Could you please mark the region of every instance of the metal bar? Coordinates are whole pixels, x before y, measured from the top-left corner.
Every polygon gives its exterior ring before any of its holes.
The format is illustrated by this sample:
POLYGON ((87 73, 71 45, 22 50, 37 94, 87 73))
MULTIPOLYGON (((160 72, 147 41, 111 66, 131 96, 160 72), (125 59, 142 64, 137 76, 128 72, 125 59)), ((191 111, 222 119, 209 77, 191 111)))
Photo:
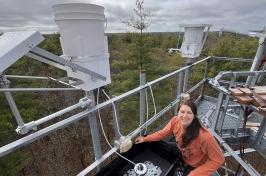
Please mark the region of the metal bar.
MULTIPOLYGON (((257 82, 260 83, 264 78, 264 76, 262 75, 260 75, 257 82)), ((261 70, 265 71, 266 69, 266 62, 265 62, 262 69, 261 70)))
MULTIPOLYGON (((221 82, 223 84, 230 84, 230 81, 223 80, 219 80, 219 82, 221 82)), ((236 82, 235 82, 235 85, 238 86, 242 86, 246 83, 236 82)))
MULTIPOLYGON (((223 126, 224 120, 226 116, 227 107, 229 103, 230 97, 229 93, 227 96, 226 94, 226 98, 225 98, 223 106, 221 106, 222 110, 219 117, 217 125, 216 124, 216 129, 218 132, 219 134, 221 131, 223 126)), ((234 75, 231 79, 229 86, 229 88, 234 85, 236 78, 234 75)))
POLYGON ((187 91, 187 93, 191 93, 196 90, 199 86, 203 85, 206 81, 206 79, 203 79, 200 81, 195 85, 187 91))
POLYGON ((0 148, 0 157, 4 156, 13 151, 20 148, 37 140, 55 131, 63 128, 86 117, 91 111, 92 110, 86 110, 84 111, 79 113, 75 115, 63 120, 45 128, 24 137, 8 144, 0 148))
POLYGON ((221 137, 212 129, 210 129, 212 133, 214 136, 218 141, 230 154, 234 159, 236 159, 237 162, 241 164, 241 165, 250 175, 254 176, 261 175, 259 174, 255 171, 244 161, 238 156, 235 152, 221 137))
POLYGON ((211 59, 213 57, 209 56, 192 64, 190 66, 186 66, 179 69, 164 76, 155 80, 150 82, 149 84, 151 85, 155 83, 170 77, 180 72, 181 71, 183 71, 190 67, 192 67, 203 62, 211 59))
POLYGON ((178 97, 183 91, 184 76, 184 71, 180 71, 182 72, 179 72, 178 81, 177 93, 176 97, 178 97))
MULTIPOLYGON (((92 140, 93 147, 94 151, 95 159, 96 160, 102 157, 102 153, 101 148, 100 138, 98 124, 96 114, 96 112, 92 112, 94 113, 89 114, 89 119, 88 117, 89 123, 89 124, 92 140)), ((92 100, 91 108, 95 107, 95 98, 93 92, 94 91, 88 91, 90 92, 85 92, 87 97, 92 100)))
MULTIPOLYGON (((237 137, 238 133, 238 128, 240 127, 242 120, 244 116, 244 111, 241 107, 241 109, 239 113, 238 118, 237 118, 235 123, 236 125, 234 131, 234 133, 237 137)), ((243 105, 243 106, 245 110, 245 105, 243 105)))
MULTIPOLYGON (((178 77, 178 82, 177 91, 176 98, 183 92, 183 88, 184 78, 184 71, 180 71, 182 72, 179 72, 178 77)), ((174 114, 176 114, 178 109, 178 104, 176 104, 176 106, 174 110, 174 114)))
POLYGON ((217 103, 215 113, 213 118, 215 119, 212 120, 211 129, 215 129, 216 127, 217 122, 220 114, 220 109, 222 105, 223 101, 224 94, 222 93, 224 92, 219 92, 218 100, 217 103))
MULTIPOLYGON (((206 61, 205 71, 204 74, 203 79, 207 79, 208 71, 209 73, 210 64, 210 60, 206 61)), ((200 92, 200 96, 202 96, 204 91, 204 84, 203 84, 201 89, 200 92)))
POLYGON ((78 174, 77 176, 85 176, 89 173, 104 161, 113 154, 117 151, 117 147, 114 147, 110 150, 100 158, 94 162, 78 174))
POLYGON ((259 129, 257 133, 257 135, 255 141, 255 148, 257 148, 260 144, 264 135, 264 133, 266 130, 266 118, 264 117, 262 121, 259 129))
MULTIPOLYGON (((64 114, 80 107, 82 105, 79 103, 76 104, 71 106, 59 111, 48 116, 47 116, 35 121, 35 123, 37 126, 53 119, 64 114)), ((27 125, 26 123, 25 125, 27 125)))
MULTIPOLYGON (((257 150, 253 148, 246 148, 245 150, 244 148, 244 153, 249 153, 254 152, 257 150)), ((224 153, 225 158, 226 157, 231 156, 231 153, 229 152, 225 152, 227 153, 224 153)), ((233 152, 238 155, 240 154, 240 150, 238 150, 233 152)))
MULTIPOLYGON (((259 46, 256 53, 253 63, 250 69, 250 71, 254 71, 258 69, 260 63, 262 58, 262 56, 265 50, 265 37, 264 37, 260 39, 259 42, 259 46)), ((252 78, 253 77, 249 76, 246 81, 246 85, 250 85, 252 78)))
POLYGON ((24 124, 23 120, 21 116, 14 100, 11 93, 9 92, 5 92, 4 94, 7 100, 12 112, 14 115, 19 127, 25 126, 24 125, 24 124))
POLYGON ((0 92, 31 92, 46 91, 76 91, 81 89, 73 88, 0 88, 0 92))
POLYGON ((188 87, 189 73, 191 69, 191 64, 192 60, 189 58, 187 58, 187 60, 186 64, 187 68, 185 69, 185 73, 183 87, 183 92, 187 92, 186 91, 188 87))
MULTIPOLYGON (((145 93, 146 89, 142 89, 141 91, 140 89, 140 102, 139 107, 140 109, 139 114, 140 112, 139 120, 139 124, 141 125, 145 122, 146 106, 146 98, 145 93)), ((140 73, 140 86, 144 85, 146 82, 146 74, 144 70, 141 70, 140 73)), ((144 135, 144 131, 139 132, 142 134, 140 135, 144 135)))
POLYGON ((44 63, 55 67, 60 69, 66 71, 66 67, 57 63, 54 62, 46 59, 41 56, 37 55, 33 53, 30 53, 30 52, 25 55, 25 56, 29 57, 44 63))
POLYGON ((227 71, 225 72, 221 72, 214 78, 211 80, 216 80, 218 81, 222 78, 226 77, 230 77, 234 76, 234 73, 236 77, 249 76, 256 76, 256 74, 262 75, 266 75, 266 71, 243 71, 237 72, 227 71))
POLYGON ((77 87, 72 85, 73 84, 69 84, 60 80, 61 79, 56 79, 52 77, 44 77, 30 76, 26 76, 10 75, 4 75, 8 78, 14 78, 29 79, 36 79, 47 80, 51 80, 65 85, 70 86, 74 88, 81 89, 77 87))
POLYGON ((218 57, 214 56, 212 57, 215 61, 219 60, 230 61, 234 61, 249 62, 253 62, 253 59, 238 58, 234 58, 224 57, 218 57))
POLYGON ((226 89, 222 86, 220 86, 219 81, 221 78, 226 77, 231 77, 235 76, 236 78, 242 76, 251 76, 266 75, 266 71, 251 71, 253 72, 248 71, 236 72, 226 71, 228 72, 221 72, 214 78, 209 80, 209 84, 211 84, 214 88, 220 90, 218 91, 222 91, 224 94, 228 94, 228 90, 226 89))
POLYGON ((57 63, 62 64, 71 68, 75 70, 73 71, 77 70, 79 71, 87 74, 104 81, 106 80, 106 77, 103 76, 95 72, 83 67, 73 63, 54 54, 40 48, 36 47, 29 52, 31 53, 39 56, 51 61, 53 61, 57 63))
POLYGON ((49 80, 49 78, 48 77, 44 77, 30 76, 25 76, 11 75, 4 75, 8 78, 14 78, 29 79, 36 79, 49 80))
MULTIPOLYGON (((204 35, 204 37, 201 47, 201 51, 206 40, 211 27, 212 26, 207 26, 207 29, 204 35)), ((204 28, 205 28, 205 27, 204 26, 204 28)))

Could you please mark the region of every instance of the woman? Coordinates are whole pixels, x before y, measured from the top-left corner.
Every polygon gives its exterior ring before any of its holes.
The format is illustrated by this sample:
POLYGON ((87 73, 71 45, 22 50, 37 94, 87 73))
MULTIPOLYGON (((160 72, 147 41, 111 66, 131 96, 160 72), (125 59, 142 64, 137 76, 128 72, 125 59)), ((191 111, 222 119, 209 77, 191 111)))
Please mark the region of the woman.
POLYGON ((180 108, 178 112, 178 116, 174 116, 170 121, 163 129, 145 137, 141 136, 136 138, 136 143, 148 142, 161 140, 173 134, 175 136, 177 148, 181 151, 184 162, 194 168, 189 174, 189 176, 205 176, 212 175, 224 162, 224 157, 222 152, 214 137, 212 135, 208 130, 202 126, 197 116, 197 109, 193 101, 186 101, 182 102, 180 108))

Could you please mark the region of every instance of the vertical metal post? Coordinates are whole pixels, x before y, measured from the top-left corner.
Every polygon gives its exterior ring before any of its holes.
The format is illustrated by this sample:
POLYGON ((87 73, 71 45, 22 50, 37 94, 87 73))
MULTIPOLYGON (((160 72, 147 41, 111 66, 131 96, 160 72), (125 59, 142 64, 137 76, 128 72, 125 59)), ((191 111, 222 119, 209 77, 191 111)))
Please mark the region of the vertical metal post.
POLYGON ((113 126, 115 135, 115 139, 118 140, 120 137, 118 130, 120 131, 120 122, 119 118, 120 120, 119 115, 119 102, 115 102, 114 104, 113 111, 113 118, 114 124, 113 126))
MULTIPOLYGON (((143 90, 140 90, 140 120, 139 118, 140 125, 144 124, 145 122, 146 106, 146 100, 145 93, 145 89, 141 89, 143 90)), ((140 86, 144 85, 146 82, 146 75, 145 70, 141 70, 140 73, 140 86)), ((144 131, 141 131, 140 134, 143 135, 144 135, 144 131)))
MULTIPOLYGON (((190 67, 185 70, 184 83, 183 88, 183 92, 186 92, 187 90, 188 85, 189 73, 191 68, 190 67)), ((186 66, 187 66, 191 65, 192 61, 191 58, 187 58, 186 66)))
MULTIPOLYGON (((260 75, 257 82, 260 83, 263 80, 264 77, 264 75, 260 75)), ((266 62, 264 64, 262 69, 263 71, 266 70, 266 62)), ((265 56, 266 57, 266 56, 265 56)), ((266 58, 265 59, 266 59, 266 58)))
MULTIPOLYGON (((265 36, 261 37, 260 37, 259 41, 259 45, 257 51, 257 52, 252 65, 250 71, 256 71, 258 68, 262 58, 262 56, 265 50, 265 36)), ((246 84, 246 86, 250 85, 252 78, 252 76, 248 76, 245 86, 246 84)))
MULTIPOLYGON (((94 151, 95 159, 96 160, 102 157, 102 154, 100 140, 99 130, 96 115, 96 113, 91 113, 89 117, 89 125, 92 138, 93 147, 94 151)), ((95 106, 95 98, 92 90, 88 92, 84 92, 86 93, 86 97, 90 98, 92 101, 92 105, 90 106, 95 106)))
MULTIPOLYGON (((222 110, 220 114, 219 118, 217 122, 216 129, 219 134, 221 132, 224 121, 226 114, 227 108, 229 103, 230 97, 229 95, 226 95, 226 97, 222 107, 224 107, 220 110, 222 110)), ((235 73, 234 75, 231 79, 229 86, 229 88, 233 86, 235 82, 236 78, 236 77, 235 73)))
MULTIPOLYGON (((241 108, 239 113, 237 121, 236 120, 236 125, 234 131, 235 136, 239 135, 238 134, 238 128, 240 127, 242 120, 243 116, 244 118, 244 113, 245 113, 243 109, 241 108)), ((245 106, 243 106, 244 108, 245 110, 245 106)))
POLYGON ((220 115, 220 111, 223 101, 224 96, 223 92, 220 91, 219 94, 217 103, 215 113, 212 121, 211 128, 211 129, 215 130, 216 126, 217 123, 220 115))
MULTIPOLYGON (((210 59, 206 61, 205 71, 204 74, 203 78, 206 79, 209 71, 210 65, 210 59)), ((205 84, 203 84, 200 91, 200 97, 203 95, 204 89, 205 84)))
MULTIPOLYGON (((178 81, 177 85, 178 83, 176 98, 183 92, 183 88, 184 78, 184 71, 180 71, 178 77, 178 81)), ((180 103, 176 104, 174 111, 175 116, 177 114, 177 110, 179 105, 178 104, 180 103)))
POLYGON ((255 141, 255 148, 256 148, 260 145, 260 141, 261 142, 263 137, 266 130, 266 118, 264 117, 262 121, 259 129, 257 133, 257 135, 255 141))
POLYGON ((176 97, 178 97, 183 91, 184 77, 184 71, 181 71, 179 72, 178 81, 177 93, 176 97))

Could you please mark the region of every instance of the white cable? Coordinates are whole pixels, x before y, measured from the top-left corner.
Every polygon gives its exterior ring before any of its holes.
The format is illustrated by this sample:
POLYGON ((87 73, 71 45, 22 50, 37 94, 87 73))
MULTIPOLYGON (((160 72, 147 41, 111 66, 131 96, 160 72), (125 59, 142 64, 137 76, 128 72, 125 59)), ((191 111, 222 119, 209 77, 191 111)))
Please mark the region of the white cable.
MULTIPOLYGON (((121 136, 123 136, 120 131, 120 127, 119 127, 117 114, 116 109, 113 101, 112 104, 114 110, 115 120, 118 132, 121 138, 121 136)), ((109 100, 110 98, 104 90, 103 88, 102 91, 109 100)))
MULTIPOLYGON (((147 91, 145 88, 145 94, 146 108, 146 121, 148 121, 149 117, 149 111, 148 107, 149 109, 148 100, 147 91)), ((146 126, 144 134, 146 135, 147 133, 147 128, 146 126)), ((143 124, 138 125, 140 126, 143 124)))
MULTIPOLYGON (((101 128, 105 139, 110 148, 113 148, 109 141, 108 140, 105 132, 103 126, 100 113, 100 111, 98 108, 98 115, 100 123, 101 128)), ((129 162, 135 166, 137 164, 132 161, 126 158, 120 154, 116 151, 115 152, 116 154, 122 158, 129 162)), ((98 105, 99 95, 99 89, 98 87, 97 97, 97 101, 96 101, 98 105)))
POLYGON ((157 111, 154 97, 152 87, 151 89, 151 85, 149 85, 150 90, 153 102, 154 108, 154 117, 156 115, 157 111))

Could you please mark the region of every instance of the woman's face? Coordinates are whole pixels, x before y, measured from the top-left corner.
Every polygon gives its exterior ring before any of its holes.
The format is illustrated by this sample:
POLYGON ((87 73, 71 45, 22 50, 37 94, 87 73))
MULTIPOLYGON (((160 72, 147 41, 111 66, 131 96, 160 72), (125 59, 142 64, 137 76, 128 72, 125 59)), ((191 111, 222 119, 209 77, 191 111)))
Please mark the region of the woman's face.
POLYGON ((179 110, 178 115, 181 120, 181 122, 183 126, 184 127, 186 128, 187 127, 191 124, 194 118, 194 115, 190 107, 186 105, 181 105, 181 106, 179 110))

